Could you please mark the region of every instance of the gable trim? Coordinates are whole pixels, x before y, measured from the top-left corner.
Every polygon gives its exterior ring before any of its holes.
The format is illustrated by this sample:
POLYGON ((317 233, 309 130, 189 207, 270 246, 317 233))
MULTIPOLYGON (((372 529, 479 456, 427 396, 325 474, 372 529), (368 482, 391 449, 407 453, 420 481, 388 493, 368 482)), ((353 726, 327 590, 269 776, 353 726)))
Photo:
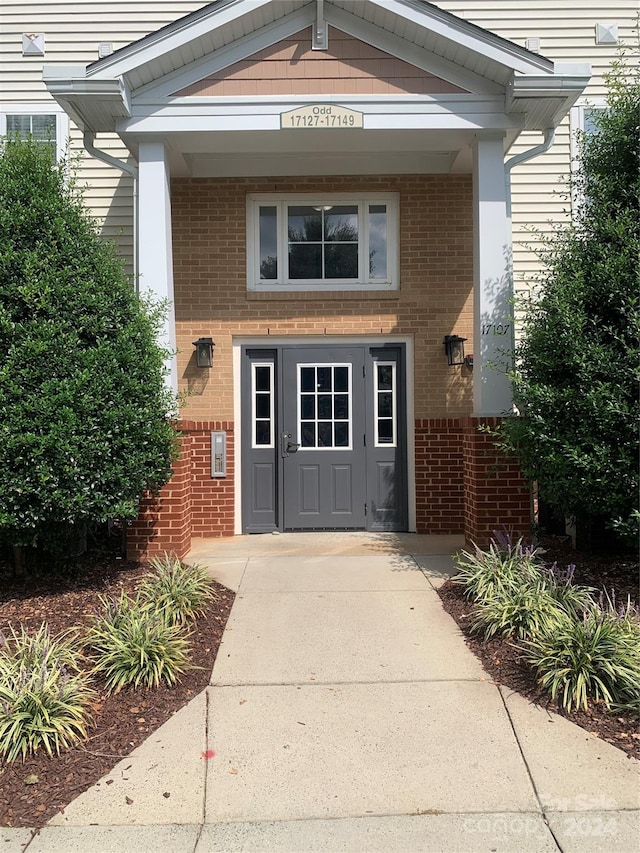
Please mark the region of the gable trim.
POLYGON ((207 34, 212 30, 231 23, 249 12, 254 12, 271 4, 274 0, 219 0, 204 8, 182 18, 100 60, 93 63, 87 67, 87 77, 110 77, 122 75, 138 67, 161 57, 170 51, 174 50, 207 34))
POLYGON ((325 19, 338 29, 353 37, 358 38, 385 52, 404 60, 410 64, 445 80, 450 83, 468 91, 483 95, 504 94, 504 87, 492 81, 471 72, 436 54, 428 52, 424 49, 345 10, 331 5, 325 12, 325 19))
POLYGON ((260 51, 269 47, 311 25, 315 20, 314 8, 308 6, 300 9, 220 49, 213 55, 205 56, 191 64, 167 75, 159 81, 154 81, 135 90, 136 101, 142 103, 149 101, 156 102, 160 99, 177 97, 177 92, 201 80, 209 74, 214 74, 260 51))

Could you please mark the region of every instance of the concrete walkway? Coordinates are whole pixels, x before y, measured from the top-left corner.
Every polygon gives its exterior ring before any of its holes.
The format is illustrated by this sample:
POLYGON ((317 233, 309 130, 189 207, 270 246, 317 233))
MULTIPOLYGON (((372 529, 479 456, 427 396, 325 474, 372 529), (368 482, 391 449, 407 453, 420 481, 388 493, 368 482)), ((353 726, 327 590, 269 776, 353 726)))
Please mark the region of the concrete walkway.
POLYGON ((639 765, 615 748, 491 681, 466 645, 453 620, 442 610, 436 589, 452 571, 451 553, 462 544, 454 537, 322 533, 245 537, 197 542, 189 559, 207 564, 216 578, 238 592, 208 688, 31 840, 28 830, 0 830, 0 852, 78 853, 179 853, 347 851, 362 853, 489 853, 545 853, 549 851, 639 853, 639 765))

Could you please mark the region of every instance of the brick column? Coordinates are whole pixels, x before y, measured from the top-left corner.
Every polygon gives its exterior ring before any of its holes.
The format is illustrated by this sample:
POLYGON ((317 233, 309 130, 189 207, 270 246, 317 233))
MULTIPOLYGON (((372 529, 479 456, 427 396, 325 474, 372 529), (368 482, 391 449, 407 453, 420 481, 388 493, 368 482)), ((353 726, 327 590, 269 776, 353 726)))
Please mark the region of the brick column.
POLYGON ((459 534, 464 526, 464 517, 462 428, 460 419, 453 418, 419 419, 415 422, 416 527, 417 533, 430 534, 459 534))
POLYGON ((482 547, 486 546, 495 529, 507 530, 517 537, 522 536, 528 538, 531 533, 531 511, 530 490, 520 471, 516 458, 505 456, 496 446, 491 436, 479 430, 480 425, 496 426, 502 418, 492 417, 481 418, 473 417, 463 420, 464 529, 467 545, 473 542, 482 547))
POLYGON ((127 529, 127 558, 131 560, 147 560, 151 557, 167 552, 181 558, 187 554, 191 547, 192 505, 191 496, 191 435, 183 434, 180 439, 181 447, 180 457, 173 464, 173 476, 156 497, 149 497, 143 501, 139 515, 127 529))

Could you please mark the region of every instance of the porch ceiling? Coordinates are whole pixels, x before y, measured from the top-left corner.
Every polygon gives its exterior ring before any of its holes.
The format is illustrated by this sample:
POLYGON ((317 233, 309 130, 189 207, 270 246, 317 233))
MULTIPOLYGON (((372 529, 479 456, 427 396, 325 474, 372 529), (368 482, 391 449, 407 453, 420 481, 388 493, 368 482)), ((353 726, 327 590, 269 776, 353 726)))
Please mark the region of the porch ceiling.
MULTIPOLYGON (((299 132, 287 130, 274 131, 208 133, 174 133, 167 136, 171 175, 186 177, 210 177, 345 174, 394 174, 472 172, 473 133, 469 131, 426 132, 417 130, 399 131, 373 130, 359 133, 347 130, 325 131, 305 131, 303 144, 299 132)), ((137 144, 131 139, 128 146, 136 153, 137 144)))

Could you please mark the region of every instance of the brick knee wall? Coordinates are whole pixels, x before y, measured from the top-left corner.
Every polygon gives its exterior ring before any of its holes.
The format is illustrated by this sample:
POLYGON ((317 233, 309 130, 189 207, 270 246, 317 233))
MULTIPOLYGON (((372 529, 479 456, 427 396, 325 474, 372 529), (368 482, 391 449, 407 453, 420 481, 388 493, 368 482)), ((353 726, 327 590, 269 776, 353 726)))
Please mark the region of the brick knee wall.
POLYGON ((182 421, 181 430, 190 436, 192 443, 191 463, 192 481, 192 533, 194 537, 210 537, 234 535, 235 462, 234 424, 228 421, 182 421), (226 431, 226 477, 217 478, 211 477, 211 433, 214 429, 226 431))
POLYGON ((417 532, 427 534, 456 534, 463 530, 464 518, 462 423, 459 418, 443 419, 418 419, 415 423, 416 526, 417 532))
MULTIPOLYGON (((418 419, 415 423, 416 527, 418 533, 437 534, 454 534, 464 532, 467 540, 486 545, 494 529, 506 528, 518 535, 528 536, 530 532, 530 494, 515 459, 505 457, 495 446, 491 437, 477 430, 481 423, 497 424, 500 419, 418 419)), ((184 421, 180 423, 182 453, 174 465, 174 475, 156 497, 144 500, 139 517, 128 527, 127 552, 130 559, 144 559, 167 550, 182 558, 191 548, 191 536, 208 537, 234 534, 235 464, 234 425, 228 421, 184 421), (212 430, 224 430, 227 434, 227 470, 224 478, 211 478, 211 435, 212 430)))
POLYGON ((148 497, 142 502, 140 514, 127 530, 127 558, 134 560, 146 560, 160 553, 169 552, 182 559, 190 551, 192 535, 201 537, 230 535, 234 534, 234 432, 232 423, 216 421, 206 422, 183 421, 179 423, 181 450, 180 455, 173 466, 173 476, 156 497, 148 497), (227 434, 227 458, 226 477, 211 478, 211 435, 212 430, 225 430, 227 434))
POLYGON ((464 528, 467 544, 473 542, 482 547, 487 545, 495 529, 507 529, 515 535, 527 537, 531 534, 531 505, 530 490, 520 471, 516 458, 505 456, 495 445, 495 440, 489 435, 479 430, 480 425, 497 426, 502 418, 467 418, 462 421, 463 439, 464 528))
POLYGON ((181 558, 191 549, 191 437, 183 434, 180 439, 180 456, 173 464, 173 475, 168 483, 164 485, 156 496, 150 496, 144 499, 138 516, 127 529, 127 557, 131 560, 145 560, 162 553, 167 552, 181 558))

